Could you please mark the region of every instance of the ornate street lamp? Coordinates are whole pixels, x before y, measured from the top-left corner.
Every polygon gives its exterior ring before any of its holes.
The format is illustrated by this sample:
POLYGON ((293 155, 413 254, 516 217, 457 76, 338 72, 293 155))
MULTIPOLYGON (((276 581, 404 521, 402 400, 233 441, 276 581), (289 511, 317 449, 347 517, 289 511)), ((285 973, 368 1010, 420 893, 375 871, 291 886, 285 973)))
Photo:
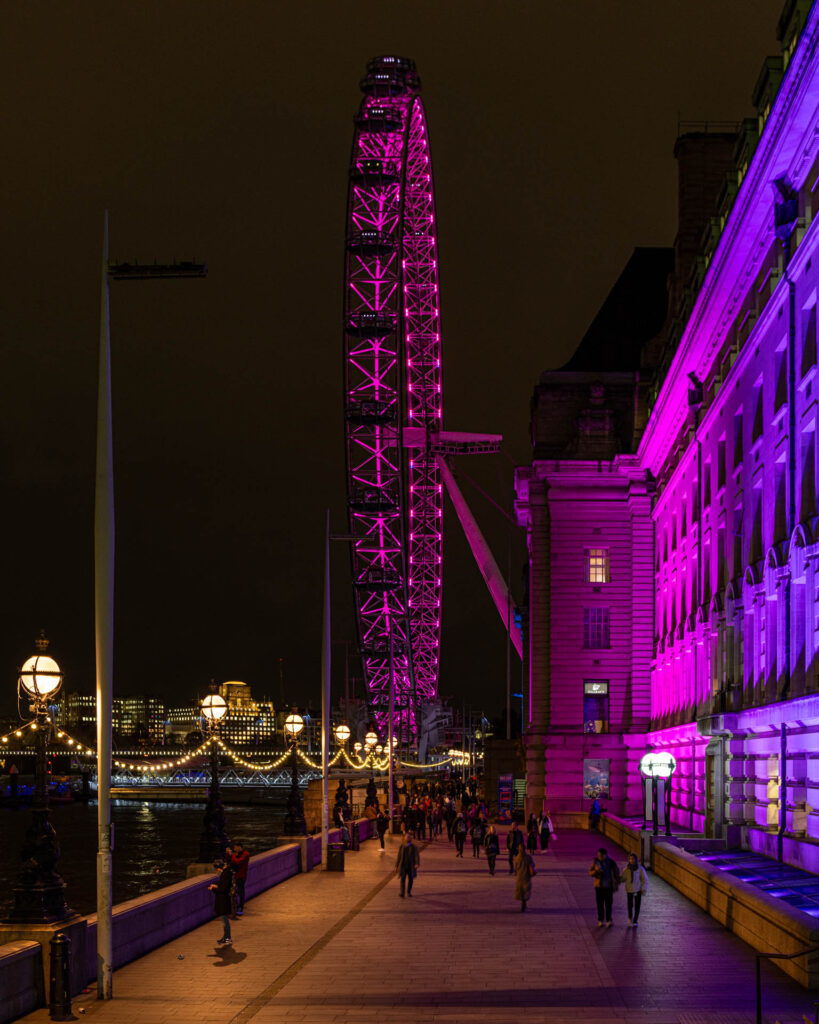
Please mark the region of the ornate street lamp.
POLYGON ((378 740, 377 734, 373 730, 369 730, 365 736, 365 743, 369 752, 377 744, 378 740))
POLYGON ((212 692, 202 700, 200 726, 204 738, 210 741, 210 783, 200 842, 199 863, 212 864, 223 859, 228 840, 225 831, 225 815, 221 799, 219 777, 219 750, 218 741, 220 724, 228 709, 224 698, 216 692, 215 686, 211 684, 212 692))
POLYGON ((292 778, 287 803, 287 813, 284 825, 284 835, 306 835, 306 824, 304 816, 303 801, 298 782, 298 737, 304 727, 304 721, 294 708, 293 712, 285 719, 284 728, 287 738, 291 745, 291 758, 292 778))
POLYGON ((339 744, 344 745, 349 740, 351 733, 349 727, 345 724, 341 724, 336 727, 335 732, 336 739, 339 744))
POLYGON ((65 883, 56 868, 60 853, 58 840, 49 819, 49 801, 47 779, 46 754, 52 726, 48 706, 59 690, 62 683, 61 671, 56 661, 45 653, 49 645, 42 631, 36 645, 38 653, 27 659, 19 671, 18 684, 18 700, 26 703, 34 718, 32 728, 36 733, 35 791, 32 806, 32 822, 26 833, 21 853, 22 865, 17 881, 13 888, 14 906, 9 922, 46 923, 64 920, 75 915, 65 902, 65 883))

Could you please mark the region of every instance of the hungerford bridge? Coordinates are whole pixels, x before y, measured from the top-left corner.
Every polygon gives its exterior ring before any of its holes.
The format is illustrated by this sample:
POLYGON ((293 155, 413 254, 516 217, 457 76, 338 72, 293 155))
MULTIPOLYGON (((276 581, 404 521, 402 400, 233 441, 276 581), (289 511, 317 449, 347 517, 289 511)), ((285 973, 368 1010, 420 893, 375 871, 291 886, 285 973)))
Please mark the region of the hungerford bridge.
MULTIPOLYGON (((292 783, 294 749, 271 752, 259 751, 252 759, 235 750, 218 737, 204 738, 200 746, 191 751, 172 756, 140 750, 114 752, 111 780, 114 787, 164 787, 173 788, 200 787, 209 783, 211 748, 215 744, 217 756, 226 758, 231 765, 219 773, 220 785, 246 787, 285 787, 292 783)), ((380 774, 388 771, 390 758, 386 748, 378 746, 351 755, 343 745, 328 762, 335 777, 359 776, 363 773, 380 774)), ((92 779, 96 776, 95 750, 72 737, 64 730, 53 729, 47 754, 49 758, 68 756, 73 758, 81 772, 87 772, 92 779)), ((34 749, 19 743, 39 727, 33 720, 0 737, 0 753, 7 759, 34 755, 34 749)), ((461 750, 449 750, 447 755, 428 765, 395 759, 393 766, 410 773, 463 765, 465 757, 461 750)), ((295 754, 299 784, 304 787, 312 779, 322 778, 321 764, 296 747, 295 754)))

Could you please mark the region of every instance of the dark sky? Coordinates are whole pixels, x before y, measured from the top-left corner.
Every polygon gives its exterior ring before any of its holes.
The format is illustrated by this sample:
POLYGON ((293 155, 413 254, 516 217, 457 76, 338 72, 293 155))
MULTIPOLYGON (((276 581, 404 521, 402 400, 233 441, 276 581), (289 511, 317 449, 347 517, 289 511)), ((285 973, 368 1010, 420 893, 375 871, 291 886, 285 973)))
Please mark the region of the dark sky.
MULTIPOLYGON (((391 52, 415 58, 424 84, 437 197, 443 331, 445 426, 504 433, 507 454, 465 466, 498 500, 511 500, 512 464, 527 461, 528 400, 539 373, 569 357, 635 245, 669 245, 675 231, 676 173, 672 152, 678 120, 736 120, 751 113, 750 94, 764 55, 777 52, 775 28, 782 4, 768 0, 636 0, 338 3, 141 1, 137 3, 4 4, 0 60, 2 365, 0 377, 0 488, 4 511, 0 621, 0 710, 14 707, 15 670, 44 626, 73 689, 93 690, 92 524, 99 277, 103 209, 110 208, 112 256, 121 259, 206 258, 207 280, 112 285, 117 536, 116 693, 155 692, 180 700, 202 689, 210 677, 242 679, 277 698, 279 657, 284 658, 288 699, 318 696, 324 508, 331 506, 334 529, 345 529, 340 317, 347 171, 359 83, 368 57, 391 52)), ((505 645, 502 628, 451 514, 446 529, 441 691, 496 711, 505 691, 505 645)), ((334 552, 334 636, 351 637, 351 598, 345 552, 334 552)), ((476 495, 472 506, 505 563, 503 518, 476 495)), ((339 646, 334 671, 340 683, 344 660, 339 646)))

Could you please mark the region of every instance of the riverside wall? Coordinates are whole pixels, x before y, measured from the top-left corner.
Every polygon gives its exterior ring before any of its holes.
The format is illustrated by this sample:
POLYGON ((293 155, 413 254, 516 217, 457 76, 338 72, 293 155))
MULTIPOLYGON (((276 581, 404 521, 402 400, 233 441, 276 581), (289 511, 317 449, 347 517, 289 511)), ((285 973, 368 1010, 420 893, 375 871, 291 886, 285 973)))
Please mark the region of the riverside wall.
MULTIPOLYGON (((113 912, 113 969, 117 969, 214 918, 213 897, 208 888, 217 875, 209 874, 193 877, 115 906, 113 912)), ((5 1024, 47 1004, 48 937, 60 928, 55 928, 38 942, 16 938, 0 946, 0 1024, 5 1024)), ((250 857, 245 898, 251 898, 303 871, 308 871, 321 863, 321 836, 308 836, 250 857)), ((72 943, 72 996, 97 979, 96 946, 97 914, 71 920, 70 926, 72 943)), ((371 819, 356 821, 360 841, 372 838, 375 833, 371 819)), ((341 842, 341 830, 334 829, 329 831, 329 843, 341 842)))

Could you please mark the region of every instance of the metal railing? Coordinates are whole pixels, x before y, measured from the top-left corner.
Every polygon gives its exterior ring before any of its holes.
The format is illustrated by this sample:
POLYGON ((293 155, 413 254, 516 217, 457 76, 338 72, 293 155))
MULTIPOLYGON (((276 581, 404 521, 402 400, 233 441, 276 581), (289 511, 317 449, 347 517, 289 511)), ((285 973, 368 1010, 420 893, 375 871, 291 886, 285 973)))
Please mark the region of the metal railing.
MULTIPOLYGON (((762 996, 761 973, 761 962, 763 958, 771 960, 775 959, 790 960, 815 952, 819 952, 819 945, 791 954, 786 954, 759 952, 755 953, 756 987, 756 1024, 762 1024, 762 996)), ((814 1002, 814 1024, 819 1024, 819 1002, 814 1002)), ((804 1021, 808 1019, 803 1016, 804 1021)))

